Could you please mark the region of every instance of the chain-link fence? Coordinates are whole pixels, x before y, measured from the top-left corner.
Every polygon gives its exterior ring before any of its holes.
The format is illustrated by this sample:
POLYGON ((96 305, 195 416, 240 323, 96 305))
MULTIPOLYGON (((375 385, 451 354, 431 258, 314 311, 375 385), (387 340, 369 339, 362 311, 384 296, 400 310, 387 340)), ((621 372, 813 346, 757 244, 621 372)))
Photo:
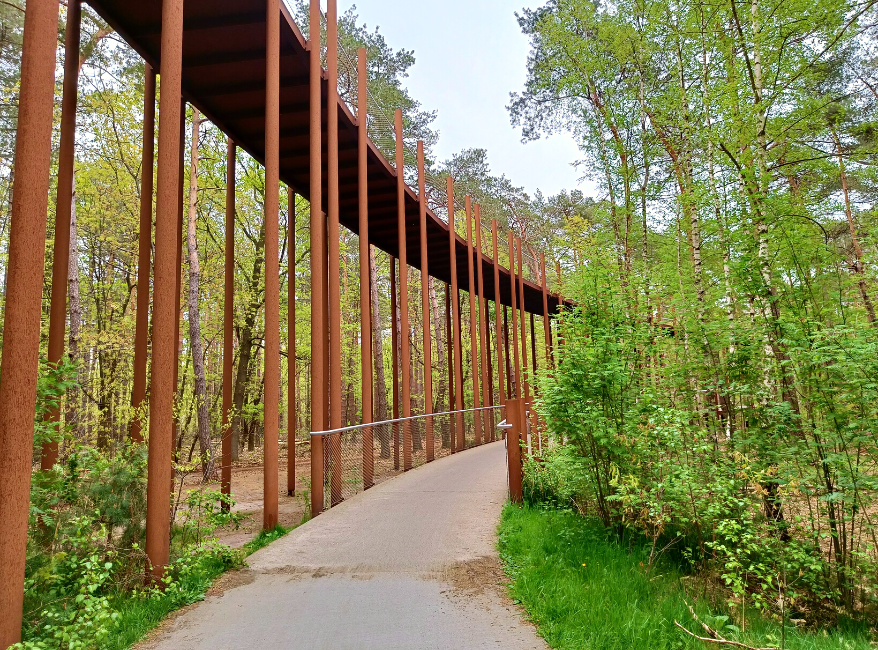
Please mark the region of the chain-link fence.
POLYGON ((316 446, 313 442, 317 436, 322 439, 324 508, 328 508, 372 486, 407 470, 459 451, 498 439, 497 425, 503 417, 503 406, 497 406, 428 415, 424 415, 353 426, 331 431, 311 433, 313 451, 316 446))

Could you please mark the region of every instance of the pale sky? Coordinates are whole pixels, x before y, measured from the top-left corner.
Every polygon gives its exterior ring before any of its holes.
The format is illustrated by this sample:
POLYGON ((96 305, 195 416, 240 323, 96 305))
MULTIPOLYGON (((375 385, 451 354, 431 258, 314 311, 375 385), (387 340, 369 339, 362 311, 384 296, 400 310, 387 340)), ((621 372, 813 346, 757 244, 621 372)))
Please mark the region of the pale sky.
POLYGON ((526 58, 529 50, 528 39, 522 33, 513 14, 524 6, 538 7, 544 0, 417 0, 410 2, 395 0, 339 0, 339 15, 355 4, 360 21, 372 31, 377 25, 391 47, 413 49, 416 60, 405 83, 413 96, 428 110, 439 110, 434 127, 441 131, 436 153, 442 160, 464 148, 487 148, 492 173, 505 175, 532 194, 538 188, 548 195, 577 188, 591 195, 590 184, 577 182, 582 173, 569 164, 581 156, 571 135, 565 133, 522 144, 520 130, 512 127, 507 107, 510 92, 522 90, 526 77, 526 58))

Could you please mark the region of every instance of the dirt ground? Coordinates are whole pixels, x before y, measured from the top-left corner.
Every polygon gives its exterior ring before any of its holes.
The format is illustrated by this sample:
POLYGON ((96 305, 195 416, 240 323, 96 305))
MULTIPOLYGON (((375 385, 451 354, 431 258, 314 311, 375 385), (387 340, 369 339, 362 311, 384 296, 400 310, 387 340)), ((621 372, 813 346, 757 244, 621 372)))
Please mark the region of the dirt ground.
MULTIPOLYGON (((239 548, 256 536, 262 528, 263 512, 263 454, 261 448, 252 452, 242 451, 239 461, 234 462, 232 468, 231 490, 235 503, 232 511, 246 516, 237 528, 227 527, 217 530, 215 534, 220 542, 234 548, 239 548)), ((308 486, 307 479, 310 475, 310 453, 299 450, 296 456, 296 495, 287 496, 287 450, 283 445, 279 452, 278 472, 279 504, 279 523, 285 527, 290 528, 301 523, 307 506, 304 496, 308 486)), ((200 484, 200 477, 197 473, 186 477, 184 484, 184 490, 196 489, 200 484)), ((212 489, 219 489, 219 481, 208 484, 212 489)))

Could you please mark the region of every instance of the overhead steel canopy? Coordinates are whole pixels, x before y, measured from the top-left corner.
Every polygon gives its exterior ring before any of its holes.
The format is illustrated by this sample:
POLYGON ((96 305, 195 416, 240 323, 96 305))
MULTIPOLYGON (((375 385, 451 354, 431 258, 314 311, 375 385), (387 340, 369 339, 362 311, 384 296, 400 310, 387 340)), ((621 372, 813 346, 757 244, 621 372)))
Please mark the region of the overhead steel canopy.
MULTIPOLYGON (((183 96, 258 161, 264 162, 266 55, 266 13, 264 0, 185 0, 183 51, 183 96)), ((309 81, 308 44, 286 8, 281 3, 280 114, 280 177, 298 193, 309 199, 309 81)), ((90 5, 155 69, 160 70, 161 0, 88 0, 90 5)), ((368 155, 369 242, 397 258, 397 172, 370 140, 368 155)), ((339 136, 340 223, 352 231, 358 232, 357 119, 340 98, 337 103, 339 136)), ((428 265, 430 275, 444 282, 450 282, 449 226, 427 207, 428 265)), ((406 242, 409 265, 420 268, 419 204, 417 194, 407 186, 405 203, 406 219, 406 242)), ((322 72, 322 178, 323 206, 327 205, 327 79, 322 72)), ((537 284, 524 280, 525 311, 543 315, 542 289, 537 284)), ((494 300, 493 260, 482 255, 485 298, 494 300)), ((467 278, 467 243, 456 234, 458 275, 467 278)), ((509 271, 500 267, 501 303, 511 305, 509 271)), ((550 294, 547 300, 550 314, 558 310, 559 298, 550 294)))

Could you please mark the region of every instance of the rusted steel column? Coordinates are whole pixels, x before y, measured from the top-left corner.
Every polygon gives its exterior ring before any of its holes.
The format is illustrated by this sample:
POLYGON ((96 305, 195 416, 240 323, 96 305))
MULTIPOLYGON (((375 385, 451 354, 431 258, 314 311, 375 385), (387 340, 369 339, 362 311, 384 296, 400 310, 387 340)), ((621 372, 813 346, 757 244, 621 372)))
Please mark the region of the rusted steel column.
POLYGON ((503 318, 504 336, 503 341, 505 365, 505 369, 507 380, 507 390, 506 399, 510 399, 514 397, 514 385, 509 344, 509 335, 508 310, 505 304, 502 308, 503 312, 503 318))
MULTIPOLYGON (((327 223, 328 267, 330 359, 329 373, 330 385, 330 429, 342 428, 342 395, 341 316, 339 232, 339 160, 338 137, 338 101, 337 88, 338 64, 337 0, 328 0, 326 21, 327 29, 327 80, 328 200, 327 223)), ((341 434, 337 433, 330 437, 332 474, 331 479, 331 506, 340 503, 342 499, 342 479, 341 434)))
POLYGON ((288 302, 287 325, 288 333, 287 350, 288 364, 287 381, 288 385, 287 394, 287 495, 292 497, 295 493, 296 469, 295 465, 296 457, 296 435, 297 413, 296 388, 296 242, 295 238, 296 210, 295 205, 296 195, 291 186, 288 190, 288 239, 287 243, 288 267, 288 302))
MULTIPOLYGON (((396 270, 396 260, 391 255, 390 260, 391 325, 392 359, 392 409, 393 419, 398 419, 400 415, 399 407, 400 403, 399 388, 399 353, 398 308, 396 270)), ((399 470, 399 436, 400 432, 398 424, 393 424, 394 469, 399 470)))
POLYGON ((181 178, 180 171, 181 129, 185 120, 180 99, 181 93, 183 25, 183 0, 164 0, 162 13, 160 118, 158 144, 152 323, 153 327, 150 387, 150 424, 147 494, 146 549, 151 578, 156 581, 162 577, 169 558, 171 464, 173 439, 170 434, 174 428, 175 366, 179 301, 175 301, 180 239, 179 219, 181 178))
MULTIPOLYGON (((431 415, 433 406, 432 371, 432 342, 430 322, 430 308, 428 256, 427 219, 426 209, 427 203, 425 184, 424 142, 419 140, 417 145, 420 225, 421 287, 424 371, 424 402, 426 415, 431 415)), ((425 444, 426 462, 432 461, 434 456, 434 444, 433 419, 429 416, 426 420, 426 437, 425 444)))
MULTIPOLYGON (((358 222, 360 275, 361 383, 362 423, 369 423, 373 421, 373 398, 371 289, 370 248, 368 230, 368 169, 367 162, 368 140, 367 120, 368 116, 367 48, 359 48, 358 53, 358 108, 357 112, 358 126, 358 189, 359 207, 358 222)), ((366 490, 373 485, 374 467, 374 449, 373 430, 367 427, 363 432, 362 440, 363 450, 363 485, 366 490)))
POLYGON ((149 307, 152 240, 152 219, 154 176, 156 72, 147 62, 145 66, 142 167, 140 205, 139 240, 136 305, 135 350, 133 370, 132 407, 135 411, 130 428, 130 439, 135 442, 141 442, 143 438, 142 432, 143 418, 138 415, 137 409, 141 408, 146 395, 149 328, 149 307))
MULTIPOLYGON (((71 0, 68 4, 65 44, 65 58, 60 137, 53 258, 52 286, 47 361, 53 365, 59 364, 63 354, 66 325, 68 268, 70 244, 70 229, 74 184, 74 149, 78 84, 81 13, 80 0, 71 0)), ((58 442, 50 442, 43 445, 41 457, 41 468, 46 471, 54 466, 58 455, 58 442)), ((46 419, 55 426, 60 426, 60 402, 48 411, 46 419)))
POLYGON ((510 392, 516 399, 522 399, 521 373, 518 340, 517 315, 517 305, 518 301, 517 294, 517 278, 515 270, 516 266, 515 261, 515 241, 510 230, 508 234, 509 249, 511 292, 511 303, 513 343, 514 367, 514 393, 511 389, 510 392))
POLYGON ((227 496, 231 494, 231 478, 232 442, 231 438, 234 360, 234 264, 235 249, 234 243, 236 176, 236 145, 232 139, 228 137, 227 146, 226 193, 225 220, 224 301, 223 346, 223 383, 222 406, 221 491, 227 496))
POLYGON ((527 340, 526 331, 526 313, 524 298, 523 244, 520 238, 517 239, 518 251, 519 306, 520 310, 521 344, 522 359, 521 366, 522 371, 521 380, 523 384, 524 398, 526 404, 526 408, 530 408, 530 382, 526 379, 525 375, 528 371, 527 340))
MULTIPOLYGON (((455 411, 454 368, 453 341, 452 319, 451 312, 450 285, 446 282, 445 301, 446 333, 446 348, 448 352, 448 411, 455 411)), ((456 450, 456 431, 455 422, 456 418, 452 417, 449 420, 449 437, 448 444, 453 454, 456 450)))
POLYGON ((41 306, 51 154, 56 44, 59 6, 55 0, 39 0, 26 3, 24 24, 19 112, 15 150, 15 176, 12 200, 5 311, 0 400, 0 523, 0 644, 4 648, 19 642, 21 632, 34 425, 40 332, 41 306))
POLYGON ((266 102, 265 125, 265 196, 264 200, 265 238, 265 337, 264 364, 264 392, 263 397, 264 415, 263 530, 273 530, 278 522, 278 462, 279 428, 280 335, 279 294, 279 187, 280 39, 280 0, 266 0, 266 102))
MULTIPOLYGON (((404 158, 401 109, 397 109, 394 116, 396 140, 397 202, 398 228, 399 264, 400 349, 402 418, 411 417, 411 366, 409 332, 408 277, 408 271, 406 242, 404 158)), ((406 471, 412 468, 412 438, 410 426, 406 423, 403 427, 403 466, 406 471)))
POLYGON ((543 322, 544 334, 545 356, 547 368, 552 367, 551 324, 548 307, 548 295, 546 271, 545 260, 545 256, 542 252, 540 255, 540 263, 541 283, 543 302, 543 322))
POLYGON ((505 307, 501 304, 499 263, 498 258, 498 244, 497 223, 496 219, 492 219, 491 225, 492 233, 492 246, 493 262, 494 284, 495 293, 494 297, 495 315, 495 336, 497 351, 497 368, 499 395, 500 405, 505 404, 506 400, 506 393, 503 368, 504 368, 503 339, 501 332, 501 308, 505 313, 505 307))
MULTIPOLYGON (((476 307, 475 284, 475 277, 473 263, 473 254, 472 211, 471 198, 468 194, 465 198, 468 285, 470 312, 470 329, 473 401, 471 406, 475 409, 480 407, 479 384, 479 362, 478 321, 476 307)), ((475 445, 482 444, 481 430, 482 432, 480 413, 475 413, 473 418, 475 445)))
POLYGON ((510 500, 514 503, 521 503, 523 499, 522 486, 521 440, 525 431, 524 421, 521 415, 523 411, 523 403, 521 399, 509 399, 506 405, 506 421, 511 426, 507 431, 507 452, 509 491, 510 500))
MULTIPOLYGON (((446 183, 450 252, 451 290, 453 309, 453 348, 455 405, 453 410, 463 411, 461 343, 461 331, 457 269, 455 219, 455 210, 453 190, 453 179, 449 176, 446 183)), ((454 449, 461 450, 465 449, 465 434, 462 414, 458 413, 455 417, 455 436, 454 449)))
MULTIPOLYGON (((322 137, 321 112, 321 58, 320 35, 320 9, 319 0, 310 0, 309 29, 309 63, 310 195, 311 290, 311 431, 326 431, 327 398, 325 368, 327 353, 325 340, 326 322, 325 318, 326 298, 324 291, 324 282, 326 274, 326 245, 322 209, 321 149, 322 137)), ((311 516, 317 516, 323 509, 323 440, 321 436, 311 436, 311 516)))
MULTIPOLYGON (((488 362, 488 351, 486 345, 486 337, 487 303, 484 296, 484 288, 480 206, 476 204, 474 210, 475 220, 474 224, 475 234, 475 262, 477 266, 477 285, 478 293, 477 298, 479 329, 479 338, 482 402, 482 407, 491 405, 489 396, 487 368, 488 362)), ((485 443, 493 439, 493 413, 484 410, 482 420, 485 443)))

